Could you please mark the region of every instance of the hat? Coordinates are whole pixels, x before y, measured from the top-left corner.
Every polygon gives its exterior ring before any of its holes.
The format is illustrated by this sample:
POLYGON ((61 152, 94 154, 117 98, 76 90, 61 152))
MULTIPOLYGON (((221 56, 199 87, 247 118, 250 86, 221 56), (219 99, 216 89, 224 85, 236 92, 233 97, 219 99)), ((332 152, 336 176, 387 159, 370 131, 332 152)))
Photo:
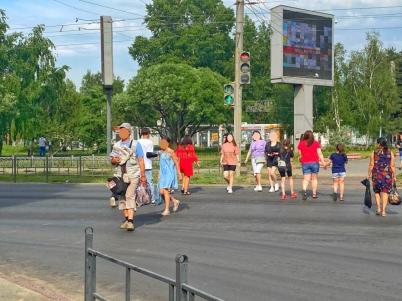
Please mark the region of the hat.
POLYGON ((132 128, 130 124, 131 123, 123 123, 118 127, 120 128, 124 128, 128 130, 131 130, 132 128))

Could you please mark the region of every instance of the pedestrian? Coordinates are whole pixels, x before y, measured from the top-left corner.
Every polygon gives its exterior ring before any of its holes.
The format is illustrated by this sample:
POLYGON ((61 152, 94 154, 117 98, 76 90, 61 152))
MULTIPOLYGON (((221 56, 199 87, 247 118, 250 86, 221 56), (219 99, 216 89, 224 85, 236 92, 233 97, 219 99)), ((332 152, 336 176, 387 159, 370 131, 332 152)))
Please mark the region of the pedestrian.
POLYGON ((119 200, 119 210, 121 210, 125 219, 120 228, 129 231, 133 231, 135 227, 134 222, 134 212, 136 208, 136 198, 135 191, 141 181, 142 184, 146 182, 144 159, 144 153, 141 145, 131 138, 131 125, 128 123, 124 123, 119 126, 118 132, 120 139, 114 146, 111 155, 111 162, 115 167, 114 176, 122 178, 124 182, 129 184, 124 197, 119 200))
POLYGON ((221 154, 220 163, 223 167, 224 173, 224 178, 227 184, 227 191, 229 194, 233 193, 233 189, 234 175, 237 166, 240 162, 239 153, 240 155, 240 150, 236 143, 236 142, 232 134, 228 133, 226 136, 223 144, 221 150, 221 154))
POLYGON ((171 189, 178 189, 178 174, 180 181, 182 178, 179 167, 179 162, 174 150, 170 148, 170 139, 167 137, 161 137, 160 144, 159 163, 160 167, 159 181, 160 193, 164 198, 165 204, 164 210, 161 214, 162 216, 166 216, 170 215, 170 205, 173 204, 173 212, 177 211, 181 202, 175 198, 171 194, 171 189))
POLYGON ((289 139, 285 139, 282 144, 282 146, 279 155, 278 168, 281 178, 281 195, 280 200, 286 200, 287 198, 285 186, 286 182, 286 177, 289 182, 290 192, 290 196, 293 200, 297 198, 297 194, 294 190, 294 184, 292 170, 292 163, 291 161, 294 156, 294 152, 289 139))
POLYGON ((372 183, 376 201, 376 215, 386 216, 386 209, 388 202, 388 195, 392 189, 393 185, 396 181, 396 172, 395 168, 394 155, 388 147, 387 140, 384 138, 378 138, 377 143, 376 150, 371 154, 368 172, 368 178, 372 177, 372 183))
POLYGON ((252 141, 247 155, 245 161, 246 164, 251 155, 251 160, 252 164, 253 172, 256 182, 256 186, 254 189, 254 191, 262 192, 261 177, 261 171, 266 161, 265 156, 265 151, 266 141, 262 137, 260 131, 254 130, 252 137, 252 141))
POLYGON ((320 162, 322 163, 324 168, 326 168, 327 164, 322 153, 320 144, 314 139, 314 135, 312 131, 308 130, 303 135, 303 139, 299 142, 298 146, 298 150, 302 167, 303 176, 302 193, 302 199, 307 201, 307 189, 311 181, 312 191, 312 198, 317 200, 318 176, 320 166, 320 162))
POLYGON ((402 133, 400 133, 398 137, 398 139, 396 145, 397 150, 398 148, 399 154, 400 163, 399 170, 401 170, 402 168, 402 133))
MULTIPOLYGON (((150 137, 151 133, 150 129, 146 127, 141 129, 140 133, 141 137, 138 141, 140 143, 143 150, 144 154, 151 153, 154 151, 154 146, 152 141, 150 137)), ((151 203, 155 205, 155 194, 153 184, 153 174, 152 159, 147 157, 148 156, 144 156, 145 173, 146 179, 147 177, 147 182, 151 191, 151 203)))
POLYGON ((336 152, 331 154, 329 158, 331 162, 332 168, 333 188, 333 192, 332 199, 336 202, 338 198, 338 190, 339 192, 339 199, 342 203, 344 200, 345 183, 346 171, 346 164, 348 163, 348 159, 343 145, 338 143, 336 146, 336 152))
POLYGON ((176 150, 176 154, 179 160, 180 172, 182 175, 182 179, 181 193, 185 195, 191 195, 191 192, 189 191, 190 179, 194 174, 193 169, 193 165, 196 161, 198 167, 201 165, 195 151, 191 137, 189 135, 185 135, 176 150))
POLYGON ((39 149, 39 155, 41 156, 45 156, 46 152, 46 138, 42 136, 38 139, 39 149))
POLYGON ((280 153, 281 145, 279 141, 278 132, 275 130, 270 132, 270 139, 266 144, 265 152, 267 163, 268 175, 269 183, 270 187, 269 192, 275 192, 279 191, 279 185, 277 181, 276 171, 278 167, 279 153, 280 153))

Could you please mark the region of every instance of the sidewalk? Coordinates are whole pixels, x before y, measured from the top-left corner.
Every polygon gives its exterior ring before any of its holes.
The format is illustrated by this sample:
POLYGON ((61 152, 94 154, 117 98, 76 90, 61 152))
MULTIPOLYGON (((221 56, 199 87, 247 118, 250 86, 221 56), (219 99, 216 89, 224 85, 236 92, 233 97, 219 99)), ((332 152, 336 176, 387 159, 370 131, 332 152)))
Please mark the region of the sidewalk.
POLYGON ((35 292, 22 287, 6 280, 2 278, 0 278, 0 300, 15 301, 48 301, 52 300, 45 297, 35 292))

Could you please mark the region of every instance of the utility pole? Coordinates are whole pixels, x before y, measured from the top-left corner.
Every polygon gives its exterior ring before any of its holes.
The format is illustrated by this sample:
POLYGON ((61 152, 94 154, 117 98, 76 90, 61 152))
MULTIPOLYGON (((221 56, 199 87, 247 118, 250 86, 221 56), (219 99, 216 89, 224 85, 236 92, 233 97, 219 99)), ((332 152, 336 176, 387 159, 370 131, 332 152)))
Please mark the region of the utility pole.
MULTIPOLYGON (((240 149, 239 157, 241 163, 241 137, 242 115, 242 88, 240 84, 240 54, 243 50, 243 35, 244 13, 244 0, 236 0, 236 34, 235 57, 235 71, 234 94, 235 99, 234 106, 234 137, 240 149)), ((240 168, 236 168, 236 175, 240 175, 240 168)))

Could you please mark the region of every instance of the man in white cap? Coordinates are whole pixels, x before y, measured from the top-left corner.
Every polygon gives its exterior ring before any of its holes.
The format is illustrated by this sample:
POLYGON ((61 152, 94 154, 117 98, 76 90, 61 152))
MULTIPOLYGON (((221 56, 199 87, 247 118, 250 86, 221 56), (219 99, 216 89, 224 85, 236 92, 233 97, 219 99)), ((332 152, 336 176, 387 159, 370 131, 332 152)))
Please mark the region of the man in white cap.
POLYGON ((119 137, 122 139, 115 143, 112 153, 110 154, 111 158, 111 162, 115 167, 114 176, 123 178, 124 182, 129 184, 124 198, 119 201, 119 208, 122 212, 125 218, 124 222, 121 224, 120 228, 129 231, 133 231, 135 227, 134 224, 134 212, 136 208, 135 193, 136 189, 140 182, 142 183, 146 183, 144 160, 144 153, 141 145, 131 138, 131 132, 132 128, 129 123, 122 123, 119 127, 119 137), (118 153, 120 150, 124 155, 120 156, 116 156, 116 149, 118 153))

